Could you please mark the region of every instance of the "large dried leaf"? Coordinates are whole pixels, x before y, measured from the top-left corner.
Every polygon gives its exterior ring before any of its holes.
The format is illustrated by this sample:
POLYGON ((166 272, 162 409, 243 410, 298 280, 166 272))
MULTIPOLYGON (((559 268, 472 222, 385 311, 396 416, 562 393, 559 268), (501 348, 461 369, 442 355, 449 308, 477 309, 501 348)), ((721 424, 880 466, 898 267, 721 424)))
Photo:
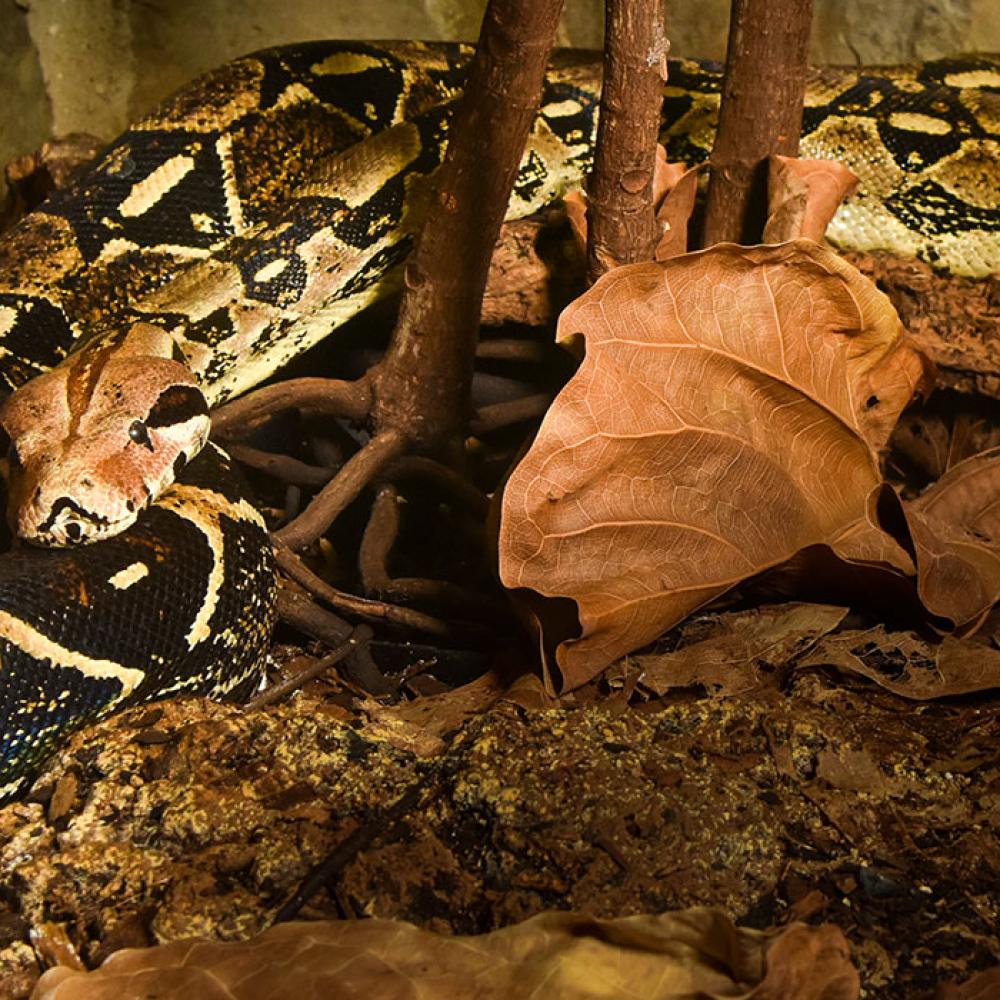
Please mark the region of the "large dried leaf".
POLYGON ((778 242, 798 237, 822 240, 831 220, 843 201, 854 192, 858 184, 858 177, 844 164, 828 160, 803 159, 772 154, 768 162, 768 215, 763 234, 764 242, 778 242))
POLYGON ((815 544, 833 544, 865 515, 867 499, 880 485, 877 454, 923 374, 920 358, 907 344, 900 323, 884 295, 832 252, 806 239, 778 246, 746 248, 727 244, 659 263, 631 265, 606 275, 561 315, 559 338, 584 335, 586 360, 547 413, 535 442, 510 478, 503 497, 499 545, 500 571, 504 585, 575 602, 581 634, 559 631, 541 614, 544 648, 555 647, 563 688, 574 688, 736 583, 815 544))
POLYGON ((996 965, 975 975, 970 979, 961 984, 951 982, 939 984, 935 992, 933 1000, 990 1000, 1000 995, 1000 965, 996 965))
POLYGON ((849 961, 847 941, 836 927, 791 925, 775 936, 736 927, 724 913, 703 908, 658 915, 601 920, 573 913, 546 913, 505 929, 477 937, 444 937, 405 923, 382 920, 279 924, 248 942, 178 942, 154 948, 122 950, 91 974, 58 968, 43 975, 33 995, 34 1000, 230 1000, 328 999, 515 1000, 540 996, 573 1000, 675 1000, 695 996, 763 1000, 853 1000, 859 995, 858 975, 849 961))

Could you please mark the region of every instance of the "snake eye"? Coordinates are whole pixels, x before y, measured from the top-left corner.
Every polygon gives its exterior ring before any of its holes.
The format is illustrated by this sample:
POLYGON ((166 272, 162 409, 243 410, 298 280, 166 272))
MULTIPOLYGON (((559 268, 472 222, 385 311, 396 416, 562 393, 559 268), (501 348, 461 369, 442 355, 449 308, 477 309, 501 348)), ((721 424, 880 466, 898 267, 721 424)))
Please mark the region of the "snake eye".
POLYGON ((135 443, 143 446, 152 451, 154 450, 146 424, 142 421, 137 419, 133 421, 129 428, 128 434, 131 440, 135 443))

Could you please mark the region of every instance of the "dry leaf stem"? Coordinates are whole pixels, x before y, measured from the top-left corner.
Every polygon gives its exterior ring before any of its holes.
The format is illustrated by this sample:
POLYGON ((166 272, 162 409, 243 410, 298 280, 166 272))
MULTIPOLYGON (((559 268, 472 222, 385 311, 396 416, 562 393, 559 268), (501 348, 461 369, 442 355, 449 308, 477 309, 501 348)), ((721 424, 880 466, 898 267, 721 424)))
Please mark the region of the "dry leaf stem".
POLYGON ((805 88, 809 36, 812 14, 812 0, 732 0, 730 27, 718 130, 710 160, 711 168, 705 222, 704 246, 725 241, 758 243, 765 218, 767 157, 774 153, 797 156, 805 88))

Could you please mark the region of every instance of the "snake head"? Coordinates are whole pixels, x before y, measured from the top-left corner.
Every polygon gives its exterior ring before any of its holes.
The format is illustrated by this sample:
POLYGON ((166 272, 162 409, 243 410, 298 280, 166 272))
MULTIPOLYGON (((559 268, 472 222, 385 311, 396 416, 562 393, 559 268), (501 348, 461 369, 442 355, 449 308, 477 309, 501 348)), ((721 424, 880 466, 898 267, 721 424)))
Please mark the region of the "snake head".
POLYGON ((124 339, 116 343, 100 343, 69 355, 61 364, 15 391, 0 408, 0 424, 10 438, 8 519, 15 534, 29 542, 45 546, 66 546, 87 543, 115 535, 132 525, 140 512, 169 487, 185 464, 204 446, 210 430, 207 401, 189 368, 174 358, 173 340, 165 332, 146 324, 136 324, 124 339))

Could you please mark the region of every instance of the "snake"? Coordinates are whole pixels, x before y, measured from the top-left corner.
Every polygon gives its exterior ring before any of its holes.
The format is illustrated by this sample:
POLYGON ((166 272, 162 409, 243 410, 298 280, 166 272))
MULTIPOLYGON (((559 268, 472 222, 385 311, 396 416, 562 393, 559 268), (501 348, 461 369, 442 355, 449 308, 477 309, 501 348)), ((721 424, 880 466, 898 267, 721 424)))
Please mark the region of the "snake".
MULTIPOLYGON (((227 455, 209 441, 209 409, 261 382, 369 304, 395 290, 429 204, 472 50, 460 43, 312 42, 275 48, 234 60, 187 85, 111 143, 81 175, 0 237, 0 387, 8 394, 0 413, 7 446, 8 509, 15 540, 0 560, 0 801, 24 792, 46 756, 73 729, 121 707, 186 693, 241 700, 259 684, 275 617, 275 569, 267 532, 227 455)), ((977 278, 1000 271, 1000 60, 978 55, 891 68, 823 68, 810 72, 804 108, 801 154, 845 162, 860 182, 831 225, 828 237, 840 248, 915 256, 946 272, 977 278)), ((565 51, 554 57, 510 201, 508 218, 524 217, 551 202, 585 177, 592 160, 600 95, 600 58, 565 51)), ((718 114, 721 65, 672 59, 664 92, 661 139, 672 159, 698 163, 709 156, 718 114)))

